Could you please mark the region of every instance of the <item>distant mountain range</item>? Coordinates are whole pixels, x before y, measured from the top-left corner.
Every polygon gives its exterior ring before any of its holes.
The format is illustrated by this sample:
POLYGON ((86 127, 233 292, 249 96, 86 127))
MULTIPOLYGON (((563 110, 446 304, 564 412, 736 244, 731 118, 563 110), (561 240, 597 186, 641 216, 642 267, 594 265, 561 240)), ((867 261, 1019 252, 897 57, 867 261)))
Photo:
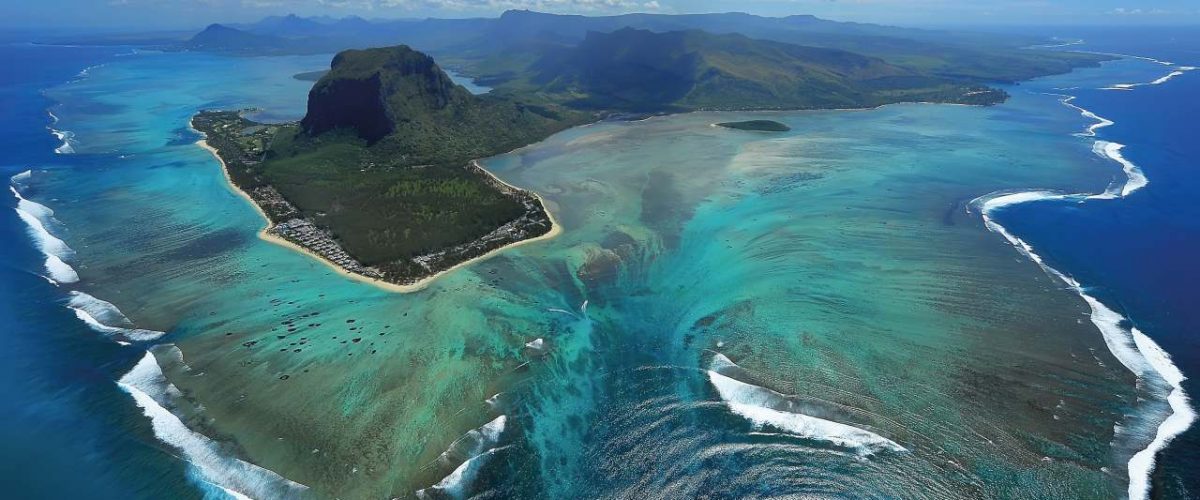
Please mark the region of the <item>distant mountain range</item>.
MULTIPOLYGON (((748 38, 739 34, 716 35, 698 30, 659 33, 625 27, 612 33, 591 32, 576 46, 551 50, 529 67, 523 85, 538 94, 561 97, 567 105, 585 108, 653 111, 689 109, 802 109, 873 106, 892 102, 926 100, 987 104, 1003 100, 1003 92, 989 92, 985 87, 925 76, 879 59, 835 49, 809 47, 748 38)), ((513 83, 510 88, 521 88, 522 84, 513 83)))
POLYGON ((1045 40, 1028 36, 928 30, 832 21, 809 16, 765 17, 741 13, 675 15, 647 14, 590 17, 512 10, 496 18, 449 19, 411 19, 371 21, 356 17, 338 19, 289 16, 271 17, 246 25, 212 25, 182 44, 180 48, 239 54, 299 54, 332 53, 347 49, 404 44, 430 54, 455 67, 481 77, 502 80, 511 67, 494 68, 497 57, 531 63, 537 60, 542 52, 551 48, 578 45, 592 32, 608 33, 629 27, 658 33, 695 30, 716 34, 739 34, 754 39, 841 50, 879 58, 890 64, 933 76, 985 82, 1008 82, 1068 71, 1075 67, 1096 63, 1097 57, 1075 53, 1027 50, 1022 48, 1045 40))

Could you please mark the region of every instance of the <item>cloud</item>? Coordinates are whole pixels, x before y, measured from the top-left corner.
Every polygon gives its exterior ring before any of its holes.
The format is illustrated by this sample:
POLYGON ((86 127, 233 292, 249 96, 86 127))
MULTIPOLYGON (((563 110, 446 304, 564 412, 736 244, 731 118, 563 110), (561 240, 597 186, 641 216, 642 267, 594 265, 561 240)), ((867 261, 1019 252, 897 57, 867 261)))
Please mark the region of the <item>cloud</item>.
POLYGON ((1109 11, 1108 13, 1114 15, 1164 15, 1169 14, 1172 12, 1162 9, 1150 9, 1134 8, 1130 9, 1126 8, 1116 8, 1109 11))

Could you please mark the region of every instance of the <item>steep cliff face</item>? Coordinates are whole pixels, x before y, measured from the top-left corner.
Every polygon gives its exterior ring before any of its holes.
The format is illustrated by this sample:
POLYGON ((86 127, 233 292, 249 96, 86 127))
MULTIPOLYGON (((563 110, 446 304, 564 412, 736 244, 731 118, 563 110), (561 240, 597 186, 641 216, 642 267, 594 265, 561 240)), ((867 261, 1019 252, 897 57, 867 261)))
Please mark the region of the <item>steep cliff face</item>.
POLYGON ((338 79, 325 81, 310 92, 308 103, 308 112, 301 123, 305 132, 311 135, 317 135, 341 127, 353 129, 369 143, 374 143, 391 133, 393 125, 387 114, 382 98, 380 76, 376 74, 366 79, 338 79))
POLYGON ((338 54, 332 62, 330 71, 315 84, 309 95, 308 112, 301 124, 306 133, 314 136, 339 128, 351 129, 370 144, 376 143, 395 131, 398 123, 418 123, 431 120, 434 114, 451 106, 469 104, 471 96, 463 89, 454 84, 430 57, 404 46, 386 48, 346 51, 338 54))
POLYGON ((494 155, 537 141, 559 130, 584 121, 588 117, 566 110, 527 104, 495 96, 476 96, 454 83, 429 56, 405 46, 343 51, 332 60, 330 71, 315 84, 309 95, 308 112, 302 122, 298 144, 319 147, 317 143, 328 142, 322 136, 332 131, 352 132, 367 143, 371 158, 363 161, 377 165, 403 166, 456 163, 494 155))

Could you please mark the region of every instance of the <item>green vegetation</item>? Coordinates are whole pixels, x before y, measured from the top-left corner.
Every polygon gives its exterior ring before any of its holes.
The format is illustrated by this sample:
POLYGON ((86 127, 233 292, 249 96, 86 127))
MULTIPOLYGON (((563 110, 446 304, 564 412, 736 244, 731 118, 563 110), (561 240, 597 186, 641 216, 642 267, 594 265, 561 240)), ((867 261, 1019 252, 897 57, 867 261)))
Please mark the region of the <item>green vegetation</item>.
POLYGON ((549 52, 583 43, 590 32, 611 33, 628 27, 657 33, 696 30, 719 35, 739 34, 752 39, 839 50, 882 59, 887 63, 925 76, 971 83, 1010 82, 1069 71, 1076 67, 1091 66, 1113 57, 1073 52, 1025 49, 1048 40, 1036 36, 927 30, 825 20, 810 16, 764 17, 740 13, 693 14, 689 15, 639 14, 589 17, 513 10, 494 18, 369 21, 353 17, 336 20, 275 17, 235 28, 215 24, 182 44, 181 48, 238 54, 312 54, 403 43, 437 56, 439 60, 461 68, 480 83, 492 87, 522 77, 529 68, 549 52))
MULTIPOLYGON (((481 20, 480 36, 455 46, 438 46, 438 56, 455 64, 492 85, 516 75, 530 62, 529 54, 578 45, 594 33, 609 33, 629 28, 661 33, 697 30, 717 35, 739 34, 752 39, 839 50, 881 59, 888 63, 922 75, 971 83, 1012 82, 1050 74, 1065 73, 1076 67, 1093 66, 1113 56, 1025 48, 1048 40, 1034 36, 926 30, 867 24, 830 21, 811 16, 763 17, 741 13, 694 14, 688 15, 640 14, 592 17, 549 14, 526 11, 507 11, 496 20, 481 20)), ((424 47, 425 40, 413 39, 412 44, 424 47)))
POLYGON ((512 93, 530 93, 577 108, 634 111, 860 108, 905 101, 927 101, 988 104, 1004 101, 1006 94, 978 85, 924 75, 889 64, 883 60, 834 49, 815 48, 751 39, 741 35, 715 35, 697 30, 661 33, 627 28, 610 33, 591 32, 578 46, 552 51, 500 89, 512 93))
POLYGON ((328 70, 320 70, 314 71, 304 72, 293 75, 294 79, 302 81, 310 81, 315 82, 321 79, 324 75, 328 73, 328 70))
MULTIPOLYGON (((531 106, 504 99, 474 96, 452 82, 429 57, 403 46, 341 53, 310 93, 308 114, 299 124, 265 125, 246 120, 238 112, 208 111, 195 116, 193 126, 208 135, 207 142, 218 150, 234 183, 247 192, 276 224, 298 219, 321 230, 317 236, 288 232, 291 225, 284 225, 277 234, 313 249, 334 241, 354 261, 342 266, 397 283, 407 283, 509 243, 544 234, 552 228, 548 217, 536 196, 500 184, 470 163, 473 159, 496 155, 536 141, 558 131, 593 118, 589 115, 550 106, 531 106)), ((321 254, 338 263, 336 252, 321 254)))
POLYGON ((783 123, 770 120, 748 120, 750 121, 728 122, 717 123, 717 125, 726 128, 742 130, 755 131, 784 132, 792 129, 783 123))
POLYGON ((321 136, 330 131, 355 134, 371 147, 362 151, 361 163, 379 167, 461 163, 509 151, 534 142, 565 128, 591 120, 593 115, 551 105, 533 105, 520 100, 487 95, 476 96, 452 82, 430 57, 404 46, 387 48, 344 51, 334 58, 331 71, 314 86, 309 97, 309 112, 301 123, 306 134, 297 138, 297 147, 304 149, 319 148, 329 140, 321 136))

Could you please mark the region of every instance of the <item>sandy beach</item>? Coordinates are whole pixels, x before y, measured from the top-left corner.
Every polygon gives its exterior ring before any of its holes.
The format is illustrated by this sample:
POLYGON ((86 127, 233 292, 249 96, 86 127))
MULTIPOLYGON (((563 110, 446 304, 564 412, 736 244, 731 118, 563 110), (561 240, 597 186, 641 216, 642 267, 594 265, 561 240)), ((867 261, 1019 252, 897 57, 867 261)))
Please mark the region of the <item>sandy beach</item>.
POLYGON ((315 259, 341 275, 350 279, 375 286, 384 290, 399 293, 409 293, 419 291, 425 288, 438 278, 463 267, 492 257, 506 250, 527 244, 551 239, 562 233, 561 225, 557 221, 545 200, 538 194, 509 184, 486 169, 477 161, 471 161, 475 166, 498 182, 511 188, 531 193, 540 201, 552 225, 550 231, 540 236, 514 242, 492 250, 484 254, 459 263, 446 269, 425 277, 411 284, 396 284, 351 272, 327 260, 323 257, 303 247, 269 232, 274 225, 267 215, 248 193, 244 192, 233 182, 226 164, 216 150, 202 138, 196 144, 208 151, 219 163, 228 188, 247 201, 266 222, 266 226, 258 231, 258 237, 263 240, 298 252, 315 259))

